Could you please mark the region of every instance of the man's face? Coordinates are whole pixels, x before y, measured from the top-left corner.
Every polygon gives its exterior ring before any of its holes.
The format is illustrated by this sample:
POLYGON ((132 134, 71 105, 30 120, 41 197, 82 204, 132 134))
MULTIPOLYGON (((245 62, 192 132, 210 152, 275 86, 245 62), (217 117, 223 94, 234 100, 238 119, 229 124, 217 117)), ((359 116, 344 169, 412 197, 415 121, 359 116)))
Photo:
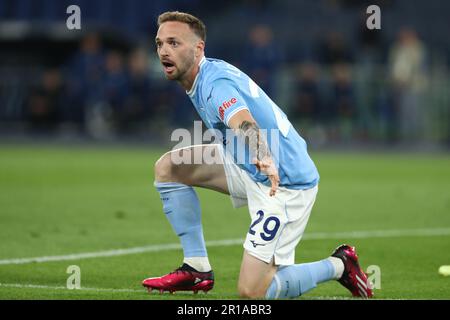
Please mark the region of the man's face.
POLYGON ((195 56, 196 44, 198 43, 198 39, 190 29, 188 25, 184 23, 173 21, 161 23, 155 39, 158 55, 163 67, 164 73, 169 80, 182 80, 189 70, 194 66, 196 57, 195 56))

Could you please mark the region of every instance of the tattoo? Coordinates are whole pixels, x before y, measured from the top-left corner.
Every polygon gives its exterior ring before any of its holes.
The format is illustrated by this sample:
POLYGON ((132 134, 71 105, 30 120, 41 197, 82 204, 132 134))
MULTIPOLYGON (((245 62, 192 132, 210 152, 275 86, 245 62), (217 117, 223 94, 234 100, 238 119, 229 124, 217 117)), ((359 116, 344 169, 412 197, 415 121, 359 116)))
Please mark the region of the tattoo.
POLYGON ((254 156, 259 160, 269 157, 271 157, 270 151, 268 147, 266 139, 262 136, 259 128, 256 123, 247 121, 243 121, 239 126, 237 133, 238 137, 244 139, 244 143, 248 145, 250 150, 250 153, 254 156))

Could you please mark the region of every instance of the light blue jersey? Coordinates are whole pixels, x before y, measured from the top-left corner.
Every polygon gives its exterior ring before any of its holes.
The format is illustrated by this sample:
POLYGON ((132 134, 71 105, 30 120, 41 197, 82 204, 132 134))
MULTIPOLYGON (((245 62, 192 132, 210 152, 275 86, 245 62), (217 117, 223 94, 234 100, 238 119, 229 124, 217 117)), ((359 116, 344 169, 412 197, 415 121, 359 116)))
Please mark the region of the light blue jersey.
MULTIPOLYGON (((292 189, 308 189, 316 185, 320 179, 316 167, 307 152, 306 143, 291 124, 284 113, 265 93, 257 84, 244 73, 235 67, 221 60, 208 58, 203 58, 200 64, 200 70, 188 95, 207 128, 219 130, 223 137, 227 137, 229 120, 239 111, 247 109, 256 121, 260 129, 266 130, 268 144, 279 172, 280 186, 292 189)), ((239 156, 238 146, 229 148, 230 139, 223 139, 226 151, 231 153, 235 161, 243 170, 247 171, 252 179, 270 187, 270 181, 267 176, 258 171, 255 165, 248 161, 238 161, 239 156)))

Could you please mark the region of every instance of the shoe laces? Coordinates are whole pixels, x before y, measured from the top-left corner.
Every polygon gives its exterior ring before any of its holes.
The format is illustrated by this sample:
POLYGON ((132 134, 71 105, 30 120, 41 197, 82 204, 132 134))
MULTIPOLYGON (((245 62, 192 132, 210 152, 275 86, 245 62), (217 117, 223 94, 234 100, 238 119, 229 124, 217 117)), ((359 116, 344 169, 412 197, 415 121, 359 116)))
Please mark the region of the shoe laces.
POLYGON ((179 272, 183 273, 187 273, 186 272, 190 274, 191 275, 192 275, 193 270, 189 270, 192 268, 185 264, 184 264, 169 274, 178 274, 179 272))

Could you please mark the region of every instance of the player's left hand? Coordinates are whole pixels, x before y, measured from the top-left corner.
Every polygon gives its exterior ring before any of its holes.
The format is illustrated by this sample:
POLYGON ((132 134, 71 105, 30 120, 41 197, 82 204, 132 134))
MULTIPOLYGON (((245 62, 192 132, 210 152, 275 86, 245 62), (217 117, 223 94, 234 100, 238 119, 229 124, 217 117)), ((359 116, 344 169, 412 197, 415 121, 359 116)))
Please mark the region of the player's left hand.
POLYGON ((253 161, 258 170, 262 172, 263 174, 267 175, 271 183, 271 189, 269 194, 270 196, 274 196, 275 195, 278 188, 280 179, 279 178, 278 171, 272 158, 267 157, 261 160, 255 159, 253 161))

